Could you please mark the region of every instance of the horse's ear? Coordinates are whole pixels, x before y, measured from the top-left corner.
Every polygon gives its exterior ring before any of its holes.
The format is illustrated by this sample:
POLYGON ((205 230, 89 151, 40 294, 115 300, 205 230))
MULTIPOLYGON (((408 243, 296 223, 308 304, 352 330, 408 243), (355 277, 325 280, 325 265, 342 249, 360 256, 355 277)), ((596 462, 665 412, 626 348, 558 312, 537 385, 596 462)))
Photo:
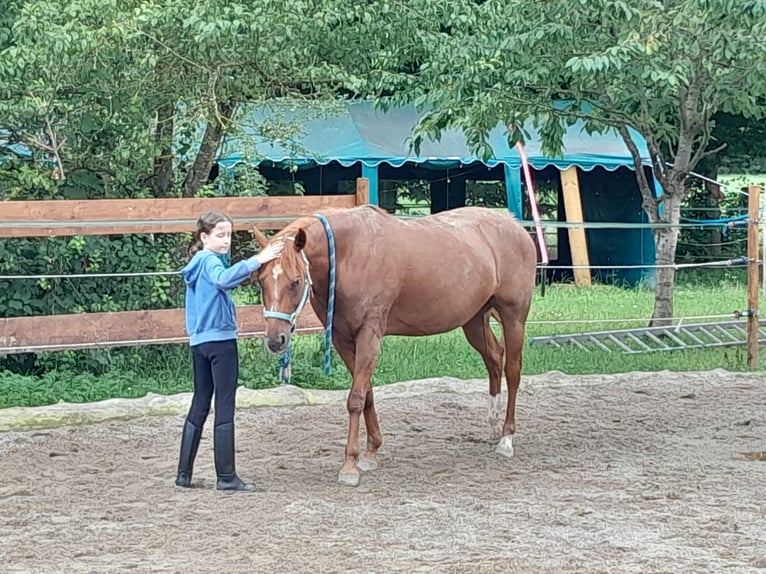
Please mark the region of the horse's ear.
POLYGON ((300 228, 297 232, 295 236, 294 245, 298 251, 302 250, 305 246, 306 242, 306 234, 303 228, 300 228))
POLYGON ((261 249, 265 248, 268 244, 269 240, 261 231, 256 228, 258 227, 253 226, 252 235, 259 245, 261 249))

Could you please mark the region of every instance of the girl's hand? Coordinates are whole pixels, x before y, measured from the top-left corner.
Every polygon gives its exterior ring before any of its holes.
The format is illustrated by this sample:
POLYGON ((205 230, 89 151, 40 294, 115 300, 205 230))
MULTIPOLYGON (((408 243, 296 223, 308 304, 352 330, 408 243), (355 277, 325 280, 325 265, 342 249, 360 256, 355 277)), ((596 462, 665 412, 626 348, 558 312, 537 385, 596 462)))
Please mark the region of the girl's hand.
POLYGON ((275 243, 270 243, 260 252, 255 256, 256 260, 262 265, 263 265, 279 257, 281 254, 284 247, 284 242, 280 241, 275 243))

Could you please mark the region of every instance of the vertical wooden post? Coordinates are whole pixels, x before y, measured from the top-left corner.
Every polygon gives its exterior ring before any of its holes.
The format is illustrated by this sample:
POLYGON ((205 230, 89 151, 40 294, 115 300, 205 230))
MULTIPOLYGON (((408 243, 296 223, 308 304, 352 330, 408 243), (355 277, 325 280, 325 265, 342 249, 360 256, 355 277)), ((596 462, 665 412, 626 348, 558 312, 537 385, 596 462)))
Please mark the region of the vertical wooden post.
MULTIPOLYGON (((760 226, 759 226, 761 238, 761 249, 760 254, 762 270, 761 271, 761 296, 766 297, 766 218, 765 220, 766 212, 766 205, 761 201, 760 207, 761 211, 760 218, 760 226)), ((761 192, 763 192, 763 188, 761 188, 761 192)))
POLYGON ((751 185, 748 189, 748 231, 747 236, 748 266, 748 309, 747 350, 747 365, 751 368, 758 368, 759 318, 758 314, 759 300, 759 231, 760 199, 761 187, 751 185))
POLYGON ((355 203, 357 206, 369 204, 369 179, 362 177, 356 179, 356 198, 355 203))
MULTIPOLYGON (((585 231, 583 227, 577 226, 568 228, 568 234, 573 266, 583 266, 587 268, 574 269, 574 278, 576 286, 591 286, 591 276, 589 267, 589 259, 585 231)), ((566 218, 568 223, 583 223, 582 205, 576 166, 572 166, 561 172, 561 179, 566 218)))

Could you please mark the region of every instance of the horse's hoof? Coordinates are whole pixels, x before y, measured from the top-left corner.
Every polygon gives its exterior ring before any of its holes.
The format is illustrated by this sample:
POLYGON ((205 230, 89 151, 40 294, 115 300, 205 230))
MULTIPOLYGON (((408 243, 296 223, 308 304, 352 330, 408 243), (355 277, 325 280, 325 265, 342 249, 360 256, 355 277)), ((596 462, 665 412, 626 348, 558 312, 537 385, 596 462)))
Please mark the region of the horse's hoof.
POLYGON ((342 472, 338 474, 337 482, 342 485, 347 486, 355 487, 359 486, 361 477, 359 471, 355 472, 350 472, 344 473, 342 472))
POLYGON ((358 461, 357 466, 358 469, 364 472, 368 472, 373 471, 378 469, 378 462, 374 459, 363 458, 358 461))
POLYGON ((512 435, 507 435, 502 437, 495 450, 496 454, 500 455, 506 458, 512 458, 514 455, 514 450, 512 440, 512 435))

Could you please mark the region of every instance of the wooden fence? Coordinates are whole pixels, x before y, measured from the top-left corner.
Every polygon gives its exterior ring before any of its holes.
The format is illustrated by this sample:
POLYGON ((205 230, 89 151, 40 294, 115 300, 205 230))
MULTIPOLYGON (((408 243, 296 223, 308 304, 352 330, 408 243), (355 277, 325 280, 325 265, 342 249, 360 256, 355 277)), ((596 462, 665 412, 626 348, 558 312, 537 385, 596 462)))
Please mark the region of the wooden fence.
MULTIPOLYGON (((351 207, 369 203, 369 181, 364 178, 358 178, 355 195, 315 196, 161 199, 14 201, 0 202, 0 238, 147 233, 174 233, 192 231, 199 215, 210 208, 220 210, 232 215, 235 230, 247 230, 256 224, 260 229, 277 230, 298 217, 329 208, 351 207)), ((0 318, 0 354, 98 348, 137 345, 178 343, 187 341, 183 309, 157 310, 74 314, 27 317, 0 318)), ((238 320, 241 337, 261 336, 264 332, 265 324, 261 305, 238 306, 238 320)), ((308 306, 298 320, 299 332, 319 332, 323 326, 308 306)))

